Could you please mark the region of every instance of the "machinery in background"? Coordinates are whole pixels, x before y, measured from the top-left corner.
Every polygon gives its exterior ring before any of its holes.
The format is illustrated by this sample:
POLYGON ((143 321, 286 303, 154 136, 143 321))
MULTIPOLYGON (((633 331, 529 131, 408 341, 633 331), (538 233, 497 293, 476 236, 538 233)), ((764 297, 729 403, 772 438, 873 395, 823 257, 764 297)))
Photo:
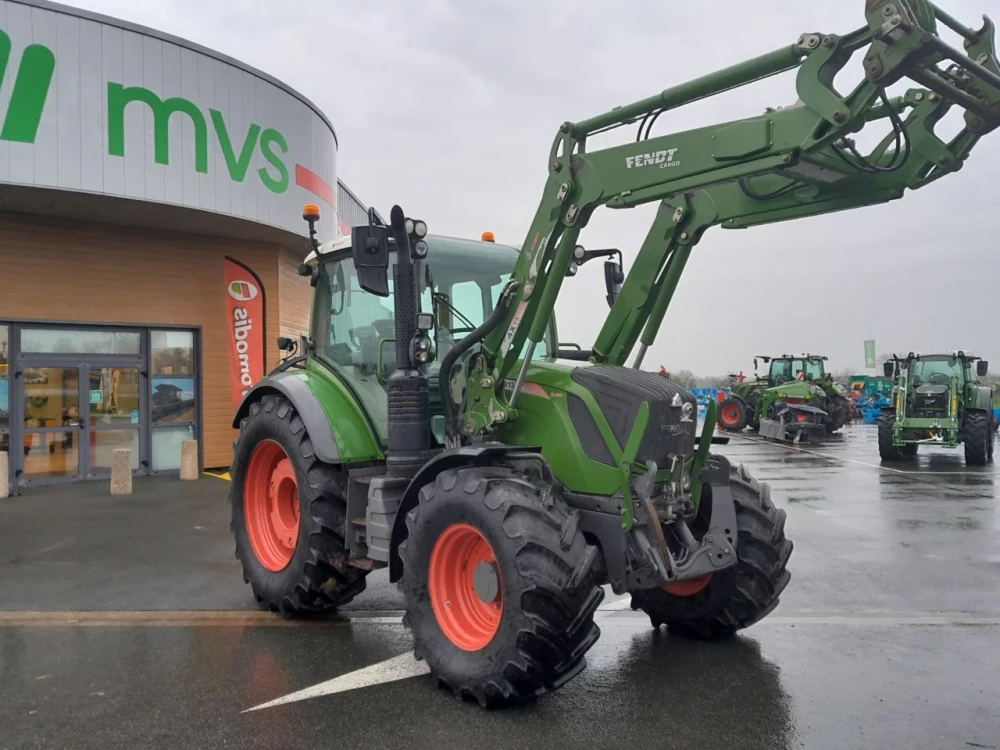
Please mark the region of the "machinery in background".
POLYGON ((916 454, 920 445, 936 445, 951 448, 963 445, 966 465, 981 467, 993 459, 996 426, 992 402, 992 389, 978 382, 988 371, 988 362, 963 351, 910 353, 903 357, 895 356, 884 364, 885 376, 893 378, 891 405, 883 409, 878 421, 878 441, 880 456, 883 461, 897 461, 916 454))
POLYGON ((804 354, 773 357, 759 354, 754 360, 755 378, 735 385, 732 394, 720 404, 720 425, 725 430, 739 432, 749 426, 765 437, 798 441, 812 437, 821 437, 839 431, 850 418, 850 406, 846 388, 834 380, 825 368, 826 356, 804 354), (758 373, 761 360, 770 367, 764 377, 758 373))

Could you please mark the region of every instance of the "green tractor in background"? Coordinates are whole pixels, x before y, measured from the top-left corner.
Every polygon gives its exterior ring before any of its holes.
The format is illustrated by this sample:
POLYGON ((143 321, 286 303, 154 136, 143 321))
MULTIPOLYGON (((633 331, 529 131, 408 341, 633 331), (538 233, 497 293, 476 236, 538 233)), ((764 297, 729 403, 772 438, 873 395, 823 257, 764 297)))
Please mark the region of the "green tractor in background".
POLYGON ((983 466, 993 459, 995 425, 991 388, 978 382, 988 371, 988 362, 963 351, 912 353, 903 358, 895 357, 884 363, 885 376, 894 378, 891 407, 884 408, 878 422, 878 440, 880 456, 883 461, 897 461, 916 454, 920 445, 936 445, 953 448, 964 444, 965 462, 967 466, 983 466))
POLYGON ((774 357, 759 355, 754 359, 755 379, 739 384, 720 406, 719 423, 724 430, 738 432, 749 426, 772 438, 773 426, 760 423, 778 421, 783 416, 789 416, 787 434, 797 436, 833 434, 842 428, 849 418, 849 404, 846 388, 832 379, 825 367, 826 356, 805 354, 774 357), (766 377, 758 375, 760 361, 770 365, 766 377))

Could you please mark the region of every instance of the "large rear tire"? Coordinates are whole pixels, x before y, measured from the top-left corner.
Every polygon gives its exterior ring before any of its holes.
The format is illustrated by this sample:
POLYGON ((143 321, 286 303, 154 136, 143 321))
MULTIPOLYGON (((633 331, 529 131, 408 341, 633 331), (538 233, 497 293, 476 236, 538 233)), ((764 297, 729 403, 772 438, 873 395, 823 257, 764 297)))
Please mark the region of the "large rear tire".
POLYGON ((990 457, 991 447, 994 437, 991 427, 989 415, 984 411, 967 412, 964 433, 964 441, 965 463, 969 466, 983 466, 987 464, 990 457))
POLYGON ((605 595, 594 578, 599 550, 586 542, 578 526, 579 518, 561 499, 558 490, 506 467, 449 468, 421 490, 419 504, 406 517, 408 535, 400 546, 407 621, 413 632, 415 657, 426 660, 433 677, 459 697, 476 699, 482 707, 525 701, 558 688, 578 674, 586 665, 585 655, 601 635, 592 615, 605 595))
POLYGON ((743 400, 735 396, 731 396, 720 402, 718 414, 718 423, 725 431, 738 432, 743 431, 747 425, 747 409, 743 400))
MULTIPOLYGON (((695 639, 713 639, 730 635, 763 619, 778 606, 780 595, 790 580, 787 564, 794 546, 784 535, 785 511, 775 507, 771 499, 769 485, 753 479, 742 465, 731 470, 730 487, 736 508, 737 522, 737 563, 712 575, 708 582, 698 581, 686 589, 676 585, 667 589, 640 590, 632 593, 631 608, 647 613, 655 629, 665 624, 672 632, 695 639)), ((700 513, 707 517, 710 513, 711 496, 703 498, 700 513)))
POLYGON ((365 571, 348 566, 344 545, 346 509, 346 479, 341 471, 316 459, 308 433, 297 411, 286 398, 271 393, 250 406, 248 418, 242 425, 231 473, 231 530, 235 537, 236 555, 242 566, 244 581, 249 584, 259 605, 287 616, 331 611, 348 602, 365 589, 365 571))
POLYGON ((884 413, 879 417, 877 425, 879 453, 882 461, 900 461, 903 457, 903 453, 901 449, 893 444, 893 427, 896 419, 895 414, 889 413, 884 413))

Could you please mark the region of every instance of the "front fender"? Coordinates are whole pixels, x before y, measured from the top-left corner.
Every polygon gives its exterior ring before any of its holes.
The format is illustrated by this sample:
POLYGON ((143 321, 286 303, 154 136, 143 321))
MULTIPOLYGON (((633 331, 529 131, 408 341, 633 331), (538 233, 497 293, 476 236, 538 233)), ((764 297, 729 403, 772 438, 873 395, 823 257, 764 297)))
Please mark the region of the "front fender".
POLYGON ((988 412, 993 412, 992 399, 992 389, 988 387, 978 387, 978 407, 988 412))
POLYGON ((398 547, 405 539, 407 533, 406 516, 417 505, 421 488, 433 482, 439 474, 449 469, 480 464, 495 464, 500 459, 517 454, 544 462, 538 447, 512 446, 500 443, 491 443, 442 451, 424 464, 407 486, 394 520, 390 541, 389 576, 391 582, 396 582, 403 574, 403 564, 398 552, 398 547))

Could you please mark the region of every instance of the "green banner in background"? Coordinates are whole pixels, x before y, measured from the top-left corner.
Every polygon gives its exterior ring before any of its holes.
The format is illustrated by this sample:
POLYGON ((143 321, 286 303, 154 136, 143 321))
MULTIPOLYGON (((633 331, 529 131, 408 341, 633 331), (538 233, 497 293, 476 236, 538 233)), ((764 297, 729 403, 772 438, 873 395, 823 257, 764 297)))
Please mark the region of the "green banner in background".
POLYGON ((875 340, 869 340, 864 342, 866 366, 868 368, 876 368, 876 359, 875 340))

